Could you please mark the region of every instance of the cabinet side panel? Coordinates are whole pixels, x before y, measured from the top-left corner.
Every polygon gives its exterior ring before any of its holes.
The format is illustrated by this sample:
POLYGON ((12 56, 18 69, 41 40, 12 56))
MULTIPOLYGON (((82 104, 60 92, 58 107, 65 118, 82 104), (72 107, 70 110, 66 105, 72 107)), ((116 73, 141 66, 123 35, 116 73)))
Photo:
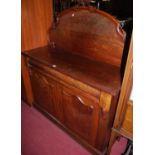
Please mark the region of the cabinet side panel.
POLYGON ((117 104, 118 96, 111 96, 111 95, 104 92, 101 93, 100 103, 101 109, 100 108, 100 113, 98 132, 97 136, 96 147, 101 151, 105 151, 108 145, 110 137, 112 125, 113 125, 114 118, 117 104))

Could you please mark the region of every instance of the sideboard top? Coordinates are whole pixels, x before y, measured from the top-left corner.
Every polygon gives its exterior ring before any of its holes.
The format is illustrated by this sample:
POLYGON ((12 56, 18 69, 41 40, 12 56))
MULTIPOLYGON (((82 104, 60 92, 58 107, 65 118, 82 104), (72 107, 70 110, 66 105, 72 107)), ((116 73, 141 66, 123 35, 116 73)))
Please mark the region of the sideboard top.
POLYGON ((92 60, 88 58, 83 57, 79 55, 66 52, 59 49, 54 48, 56 49, 51 50, 51 48, 47 46, 48 47, 44 47, 31 50, 27 52, 24 52, 24 56, 25 55, 32 59, 53 69, 71 77, 101 91, 105 91, 113 95, 115 95, 119 92, 121 84, 120 70, 119 67, 114 66, 106 63, 102 63, 95 61, 92 60))

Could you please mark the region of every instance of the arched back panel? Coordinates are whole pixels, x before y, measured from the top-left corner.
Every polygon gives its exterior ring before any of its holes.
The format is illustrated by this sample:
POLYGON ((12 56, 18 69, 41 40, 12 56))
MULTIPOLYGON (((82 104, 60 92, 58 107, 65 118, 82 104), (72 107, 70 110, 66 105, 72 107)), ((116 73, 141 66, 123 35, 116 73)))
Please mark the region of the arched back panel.
POLYGON ((53 48, 57 48, 62 49, 68 52, 70 52, 88 57, 97 61, 104 62, 117 66, 120 66, 123 50, 125 38, 126 34, 125 33, 121 28, 119 23, 115 18, 108 14, 102 11, 96 10, 95 8, 87 7, 80 7, 76 8, 76 7, 62 12, 57 19, 56 23, 52 25, 52 29, 51 27, 49 34, 50 38, 50 44, 51 44, 53 48))

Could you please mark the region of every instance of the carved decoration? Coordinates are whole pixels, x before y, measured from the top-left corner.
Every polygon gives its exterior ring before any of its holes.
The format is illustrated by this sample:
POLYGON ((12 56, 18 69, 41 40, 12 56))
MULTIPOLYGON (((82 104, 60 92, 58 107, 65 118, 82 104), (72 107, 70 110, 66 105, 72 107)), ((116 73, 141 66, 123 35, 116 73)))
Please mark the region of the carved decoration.
POLYGON ((67 92, 63 91, 63 94, 66 95, 72 99, 72 103, 77 104, 79 104, 81 108, 82 106, 86 111, 91 112, 93 112, 91 111, 95 108, 94 107, 93 105, 89 105, 79 96, 68 94, 67 92))

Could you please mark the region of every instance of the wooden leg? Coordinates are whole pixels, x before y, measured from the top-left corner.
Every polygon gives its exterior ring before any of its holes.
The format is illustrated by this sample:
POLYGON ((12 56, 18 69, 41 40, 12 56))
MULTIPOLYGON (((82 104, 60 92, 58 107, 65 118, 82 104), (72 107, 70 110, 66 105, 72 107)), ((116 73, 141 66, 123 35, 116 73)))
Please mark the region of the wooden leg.
POLYGON ((120 134, 116 132, 113 130, 112 129, 110 140, 108 147, 107 155, 110 155, 111 150, 112 146, 116 140, 116 139, 120 137, 120 134))

